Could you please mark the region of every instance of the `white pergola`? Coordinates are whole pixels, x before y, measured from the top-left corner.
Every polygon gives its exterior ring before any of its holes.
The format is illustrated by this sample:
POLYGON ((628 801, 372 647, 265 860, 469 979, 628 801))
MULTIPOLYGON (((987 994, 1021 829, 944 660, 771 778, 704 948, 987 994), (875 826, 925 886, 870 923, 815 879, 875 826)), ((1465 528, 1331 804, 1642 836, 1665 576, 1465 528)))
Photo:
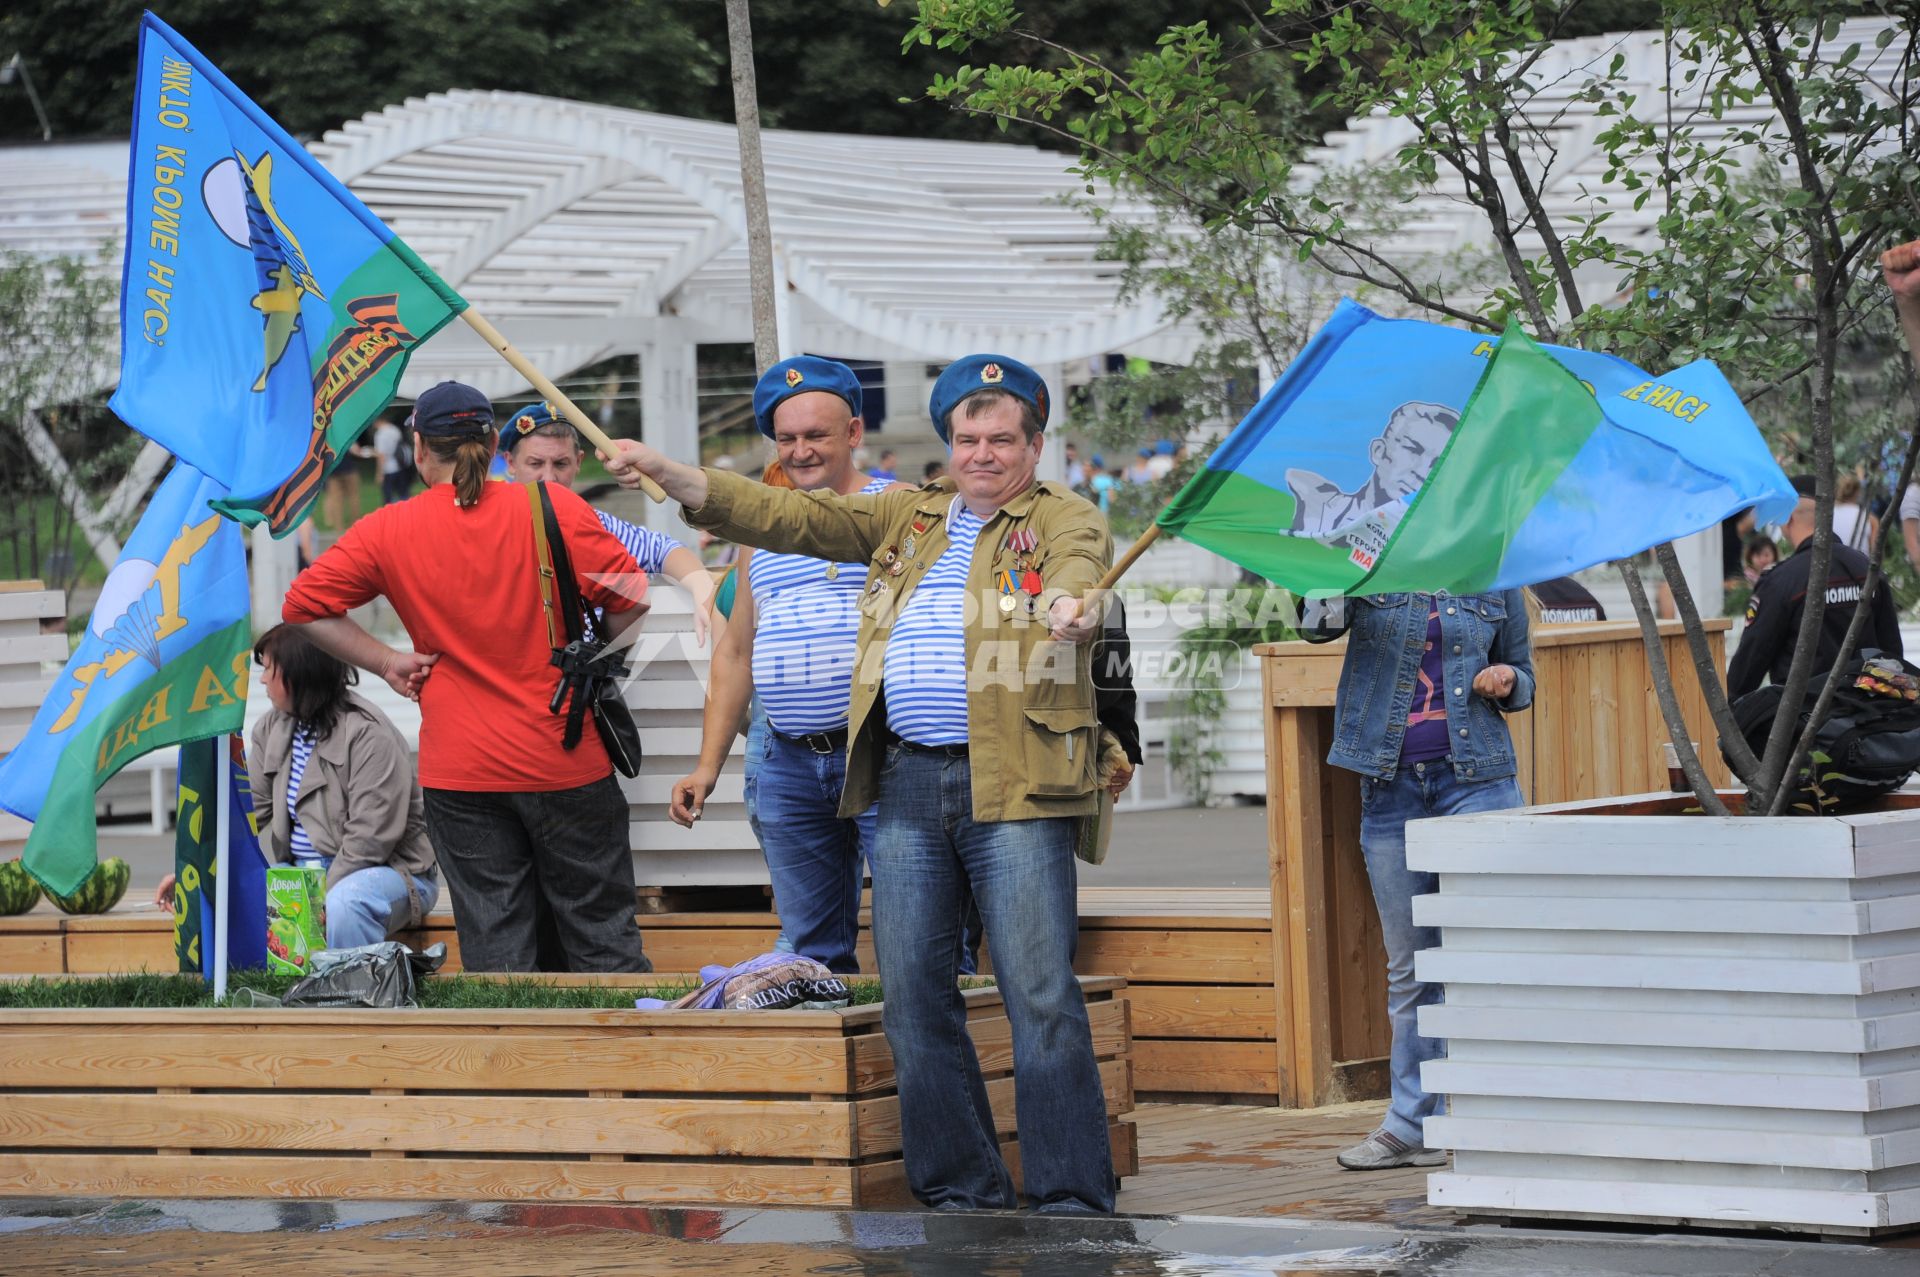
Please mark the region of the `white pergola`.
MULTIPOLYGON (((326 133, 311 152, 553 379, 614 355, 639 356, 643 418, 650 440, 678 457, 698 457, 697 346, 752 341, 737 135, 734 126, 532 95, 461 90, 408 101, 326 133)), ((763 136, 781 352, 932 364, 988 349, 1035 365, 1065 403, 1065 364, 1114 351, 1182 358, 1192 345, 1151 299, 1121 299, 1121 266, 1102 254, 1107 229, 1073 198, 1087 194, 1066 156, 1025 146, 771 131, 763 136)), ((0 246, 35 253, 103 254, 102 271, 114 272, 124 219, 128 145, 111 142, 0 147, 0 246)), ((501 399, 525 393, 528 385, 464 326, 456 322, 415 353, 400 390, 407 397, 446 377, 466 381, 501 399)), ((1145 218, 1144 206, 1104 189, 1098 197, 1109 218, 1145 218)), ((924 413, 896 395, 896 421, 924 413)), ((650 511, 667 528, 669 510, 650 511)))
MULTIPOLYGON (((1563 235, 1577 228, 1578 220, 1606 214, 1605 230, 1610 239, 1630 245, 1655 240, 1666 207, 1658 185, 1638 209, 1634 191, 1611 169, 1599 136, 1626 112, 1661 132, 1685 130, 1694 144, 1713 146, 1735 141, 1746 130, 1766 128, 1777 116, 1771 100, 1754 80, 1744 85, 1756 94, 1751 102, 1731 102, 1718 120, 1708 114, 1706 96, 1714 77, 1708 67, 1690 81, 1691 64, 1683 61, 1660 31, 1630 31, 1554 42, 1535 62, 1527 77, 1536 90, 1508 121, 1525 154, 1524 169, 1563 235), (1590 95, 1601 82, 1612 89, 1604 103, 1590 95), (1616 76, 1610 69, 1616 56, 1622 64, 1616 76)), ((1415 194, 1373 246, 1395 262, 1445 264, 1496 252, 1486 215, 1460 195, 1461 179, 1443 164, 1435 187, 1415 194)), ((1350 120, 1309 152, 1298 176, 1309 183, 1323 176, 1396 166, 1400 149, 1418 139, 1413 124, 1381 112, 1350 120)), ((1821 47, 1822 60, 1836 64, 1854 44, 1860 46, 1848 72, 1876 84, 1884 102, 1894 92, 1911 92, 1910 41, 1887 19, 1863 18, 1846 21, 1821 47), (1884 49, 1875 40, 1890 26, 1895 36, 1884 49)), ((1574 272, 1590 304, 1610 299, 1621 282, 1603 264, 1589 263, 1574 272)), ((1765 159, 1752 145, 1734 145, 1725 157, 1728 168, 1751 169, 1765 159)), ((1516 238, 1521 252, 1534 258, 1545 251, 1539 236, 1515 215, 1516 238)), ((1497 175, 1510 208, 1521 208, 1515 178, 1502 169, 1497 175)))

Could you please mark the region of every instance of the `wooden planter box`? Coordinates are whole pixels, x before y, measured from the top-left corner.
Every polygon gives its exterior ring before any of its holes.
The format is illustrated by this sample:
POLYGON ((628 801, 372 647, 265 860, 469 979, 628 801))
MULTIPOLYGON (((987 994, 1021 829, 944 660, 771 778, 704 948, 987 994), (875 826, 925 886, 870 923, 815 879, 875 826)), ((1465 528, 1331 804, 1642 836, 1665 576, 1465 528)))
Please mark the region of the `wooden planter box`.
POLYGON ((1920 796, 1900 796, 1880 814, 1764 821, 1680 815, 1691 798, 1646 796, 1418 822, 1408 826, 1410 866, 1440 874, 1440 892, 1414 901, 1415 921, 1442 928, 1442 945, 1418 956, 1420 978, 1446 983, 1445 1004, 1421 1010, 1422 1031, 1447 1040, 1447 1058, 1424 1066, 1424 1085, 1448 1096, 1449 1113, 1428 1123, 1428 1143, 1455 1151, 1453 1169, 1429 1178, 1429 1202, 1473 1213, 1764 1228, 1868 1236, 1920 1225, 1920 796))
MULTIPOLYGON (((1132 1004, 1135 1083, 1140 1093, 1215 1101, 1274 1103, 1277 1085, 1272 930, 1261 898, 1254 909, 1191 915, 1136 913, 1127 903, 1082 912, 1075 969, 1084 976, 1119 976, 1128 982, 1122 995, 1132 1004)), ((123 906, 105 915, 67 918, 46 905, 22 917, 0 919, 0 975, 103 974, 173 970, 171 919, 157 910, 123 906)), ((773 948, 778 922, 770 912, 647 914, 640 919, 646 951, 660 971, 692 971, 707 963, 736 963, 773 948)), ((400 937, 417 948, 442 941, 448 945, 447 971, 460 970, 458 943, 449 911, 430 914, 425 927, 400 937)), ((870 935, 863 925, 857 951, 864 971, 875 969, 870 935)), ((1202 892, 1208 898, 1238 893, 1202 892)), ((1129 900, 1144 893, 1120 892, 1129 900)))
MULTIPOLYGON (((0 1196, 62 1196, 521 1199, 859 1207, 907 1202, 892 1061, 876 1006, 801 1012, 178 1010, 0 1011, 0 1196)), ((1135 1174, 1129 1028, 1121 980, 1083 980, 1110 1121, 1116 1173, 1135 1174)), ((1010 1028, 995 989, 966 992, 971 1029, 1008 1159, 1018 1173, 1010 1028)))

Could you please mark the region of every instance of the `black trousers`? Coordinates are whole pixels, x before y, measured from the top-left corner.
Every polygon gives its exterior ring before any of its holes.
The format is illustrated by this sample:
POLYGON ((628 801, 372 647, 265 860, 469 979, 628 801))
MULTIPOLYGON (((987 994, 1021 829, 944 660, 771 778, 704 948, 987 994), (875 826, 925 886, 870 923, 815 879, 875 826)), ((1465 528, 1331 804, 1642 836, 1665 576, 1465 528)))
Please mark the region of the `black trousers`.
POLYGON ((463 968, 475 971, 529 972, 559 966, 575 972, 649 972, 636 919, 636 894, 628 831, 629 808, 613 775, 574 789, 540 792, 482 792, 424 789, 426 821, 454 908, 463 968), (539 904, 544 903, 559 954, 541 952, 539 904))

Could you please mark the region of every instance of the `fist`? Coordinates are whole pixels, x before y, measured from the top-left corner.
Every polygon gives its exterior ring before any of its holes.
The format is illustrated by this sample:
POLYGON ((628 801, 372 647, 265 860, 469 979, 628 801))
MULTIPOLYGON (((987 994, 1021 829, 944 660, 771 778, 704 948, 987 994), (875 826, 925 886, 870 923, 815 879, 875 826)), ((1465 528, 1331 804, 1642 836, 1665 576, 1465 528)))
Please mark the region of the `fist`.
POLYGON ((1516 683, 1516 673, 1509 665, 1499 664, 1485 668, 1475 676, 1472 685, 1474 691, 1485 698, 1496 701, 1504 700, 1511 695, 1516 683))
POLYGON ((614 449, 610 455, 605 449, 598 452, 608 471, 624 488, 640 488, 643 478, 655 477, 655 471, 664 458, 657 450, 636 440, 626 439, 611 440, 614 449))

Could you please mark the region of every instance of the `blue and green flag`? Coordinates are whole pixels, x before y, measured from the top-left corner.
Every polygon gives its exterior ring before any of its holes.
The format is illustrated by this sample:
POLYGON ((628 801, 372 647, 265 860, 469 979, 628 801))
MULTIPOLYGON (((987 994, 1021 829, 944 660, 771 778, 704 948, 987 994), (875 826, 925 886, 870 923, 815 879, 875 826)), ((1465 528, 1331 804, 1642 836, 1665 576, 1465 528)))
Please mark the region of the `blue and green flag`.
POLYGON ((267 966, 266 859, 258 841, 259 823, 254 805, 242 735, 235 734, 187 743, 180 748, 175 848, 174 939, 178 969, 214 979, 217 884, 217 840, 221 820, 229 821, 227 963, 233 970, 267 966), (223 813, 217 799, 220 767, 229 769, 229 800, 223 813))
POLYGON ((227 489, 185 464, 177 463, 157 490, 105 581, 81 642, 39 709, 23 741, 0 762, 0 807, 34 823, 23 857, 27 870, 57 894, 73 893, 97 864, 96 789, 137 756, 182 742, 242 729, 252 637, 244 535, 237 524, 215 512, 227 489))
POLYGON ((141 19, 122 295, 121 382, 110 404, 123 420, 229 488, 218 509, 247 524, 266 521, 276 536, 295 528, 340 456, 390 400, 412 350, 465 308, 466 303, 331 174, 176 32, 149 12, 141 19))
POLYGON ((1156 520, 1161 527, 1303 595, 1360 595, 1402 591, 1472 593, 1535 584, 1704 529, 1756 505, 1761 523, 1785 519, 1796 499, 1790 483, 1728 383, 1713 364, 1701 360, 1656 378, 1613 356, 1537 344, 1512 324, 1498 340, 1426 322, 1385 318, 1347 300, 1156 520))

